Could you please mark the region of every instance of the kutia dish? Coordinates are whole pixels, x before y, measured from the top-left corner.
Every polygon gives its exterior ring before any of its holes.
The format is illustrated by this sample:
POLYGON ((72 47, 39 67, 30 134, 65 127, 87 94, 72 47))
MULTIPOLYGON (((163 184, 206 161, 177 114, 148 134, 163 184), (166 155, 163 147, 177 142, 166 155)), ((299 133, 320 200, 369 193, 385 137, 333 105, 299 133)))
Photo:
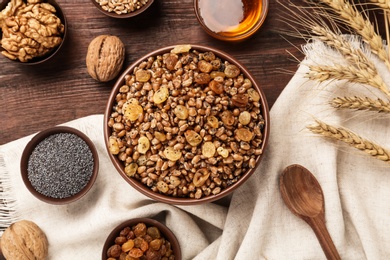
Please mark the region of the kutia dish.
POLYGON ((26 146, 22 154, 20 167, 23 181, 29 191, 37 198, 45 202, 52 204, 67 204, 76 201, 85 195, 92 187, 97 177, 99 166, 99 160, 96 148, 92 142, 85 134, 78 130, 70 127, 58 126, 40 132, 33 137, 26 146))
POLYGON ((104 136, 110 159, 122 177, 137 190, 153 199, 172 204, 197 204, 217 200, 229 194, 248 179, 253 173, 260 161, 267 143, 269 132, 269 114, 268 107, 264 94, 256 81, 246 68, 228 54, 213 48, 196 45, 179 45, 165 47, 145 55, 128 68, 120 77, 112 90, 106 109, 104 119, 104 136))
POLYGON ((27 65, 35 65, 40 64, 54 57, 62 47, 67 37, 67 20, 59 4, 53 0, 31 2, 23 1, 21 5, 12 1, 2 1, 0 4, 0 24, 4 23, 0 37, 0 50, 2 55, 15 62, 27 65), (34 11, 29 11, 31 9, 34 11))
POLYGON ((180 260, 182 259, 180 245, 174 233, 166 226, 157 220, 150 218, 136 218, 125 221, 113 229, 113 231, 108 236, 104 244, 102 252, 102 260, 115 259, 159 259, 180 260))
POLYGON ((108 16, 114 18, 129 18, 137 16, 146 11, 152 4, 155 0, 122 0, 118 1, 110 0, 91 0, 94 5, 96 6, 99 11, 108 16))

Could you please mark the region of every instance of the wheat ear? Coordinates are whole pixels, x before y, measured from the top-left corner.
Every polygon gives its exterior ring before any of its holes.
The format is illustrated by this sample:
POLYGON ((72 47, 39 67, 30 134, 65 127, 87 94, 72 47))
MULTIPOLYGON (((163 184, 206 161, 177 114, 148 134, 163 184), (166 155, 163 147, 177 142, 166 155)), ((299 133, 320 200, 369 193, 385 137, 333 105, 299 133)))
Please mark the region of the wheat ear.
POLYGON ((357 11, 355 6, 344 0, 319 0, 326 4, 330 7, 339 15, 339 19, 347 25, 358 33, 367 44, 371 47, 371 51, 377 55, 386 65, 390 70, 390 63, 388 55, 384 46, 382 38, 376 33, 375 29, 369 20, 365 19, 362 14, 357 11))
POLYGON ((381 8, 386 9, 390 9, 390 2, 387 0, 370 0, 370 2, 380 7, 381 8))
POLYGON ((376 88, 380 90, 388 96, 390 97, 390 93, 386 85, 381 77, 377 74, 370 74, 370 72, 353 66, 347 66, 336 64, 332 66, 318 65, 309 65, 309 72, 307 72, 306 77, 312 80, 317 80, 321 82, 328 80, 334 79, 341 80, 347 80, 351 82, 366 84, 376 88))
POLYGON ((390 113, 390 103, 381 99, 373 99, 366 97, 358 97, 354 96, 356 97, 337 97, 333 99, 330 103, 334 108, 342 108, 360 110, 366 110, 379 112, 384 113, 390 113))
POLYGON ((341 141, 366 153, 380 160, 385 161, 390 161, 390 152, 385 149, 379 145, 361 137, 360 136, 345 128, 339 127, 334 127, 319 120, 316 120, 316 123, 306 127, 312 132, 332 139, 337 141, 341 141))
POLYGON ((313 34, 317 35, 317 38, 329 46, 335 49, 341 53, 351 64, 361 69, 367 70, 371 75, 378 74, 377 70, 375 66, 367 57, 360 48, 354 48, 348 40, 340 34, 336 34, 327 27, 325 27, 318 25, 314 25, 311 29, 313 34))
MULTIPOLYGON (((386 37, 387 43, 389 46, 390 40, 390 34, 389 30, 390 20, 390 1, 388 0, 370 0, 370 2, 379 7, 383 9, 384 15, 385 25, 386 33, 386 37)), ((390 51, 388 48, 388 56, 390 60, 390 51)))

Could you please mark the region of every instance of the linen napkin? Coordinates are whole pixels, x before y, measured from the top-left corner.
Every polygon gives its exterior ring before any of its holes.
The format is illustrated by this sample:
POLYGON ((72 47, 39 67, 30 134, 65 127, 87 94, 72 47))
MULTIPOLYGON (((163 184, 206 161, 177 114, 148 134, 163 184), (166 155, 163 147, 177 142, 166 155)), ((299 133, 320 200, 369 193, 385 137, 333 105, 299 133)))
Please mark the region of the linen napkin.
POLYGON ((12 222, 22 219, 27 219, 33 221, 40 226, 47 236, 49 244, 49 259, 57 260, 76 259, 101 259, 103 245, 108 235, 115 226, 129 219, 139 217, 149 217, 159 220, 174 232, 179 241, 184 259, 191 259, 205 251, 210 251, 213 247, 217 247, 227 213, 226 207, 211 203, 203 205, 178 207, 154 201, 136 191, 121 177, 108 158, 103 137, 103 115, 92 115, 63 124, 78 129, 86 134, 95 145, 99 155, 99 171, 97 179, 91 190, 81 199, 68 205, 52 205, 42 202, 31 195, 22 182, 19 168, 21 155, 25 146, 33 135, 0 146, 0 176, 2 191, 0 195, 0 199, 6 203, 1 210, 0 221, 2 228, 9 226, 12 222))
MULTIPOLYGON (((30 219, 40 225, 48 237, 50 245, 50 259, 99 259, 104 240, 112 227, 129 218, 144 216, 157 217, 173 230, 181 243, 183 259, 326 259, 324 254, 313 232, 305 222, 292 214, 284 204, 279 193, 279 177, 284 168, 291 164, 301 164, 316 176, 323 189, 325 200, 326 225, 342 259, 387 259, 390 254, 390 227, 388 223, 390 214, 390 176, 388 172, 389 164, 371 157, 359 151, 316 135, 305 128, 317 118, 333 125, 344 126, 386 147, 390 147, 387 137, 389 133, 389 116, 371 112, 337 110, 329 106, 330 99, 335 96, 371 95, 380 96, 379 92, 366 86, 338 81, 327 82, 323 85, 305 78, 309 64, 340 62, 340 55, 317 41, 304 46, 306 57, 299 66, 297 71, 272 108, 270 138, 262 162, 252 177, 232 195, 229 207, 213 203, 194 206, 174 206, 152 201, 135 191, 119 176, 106 155, 102 133, 103 118, 100 114, 65 123, 86 133, 96 145, 99 152, 100 164, 99 176, 92 190, 82 200, 67 206, 53 206, 42 203, 30 195, 22 183, 19 171, 19 162, 22 151, 31 136, 0 146, 0 176, 2 188, 1 196, 11 214, 3 211, 0 217, 3 227, 18 219, 30 219)), ((388 71, 375 57, 371 57, 383 77, 390 79, 388 71)))
MULTIPOLYGON (((375 98, 384 98, 377 90, 365 85, 349 83, 344 81, 328 81, 321 84, 315 81, 309 80, 305 77, 309 65, 318 64, 329 65, 342 63, 344 58, 340 54, 318 42, 313 42, 304 46, 305 58, 300 64, 297 71, 272 108, 270 115, 271 121, 271 132, 268 146, 261 164, 252 178, 236 191, 233 195, 216 259, 326 259, 318 241, 308 224, 291 213, 282 200, 279 189, 279 176, 289 164, 300 164, 312 172, 316 177, 322 187, 325 199, 325 211, 326 225, 342 259, 390 259, 390 180, 389 163, 378 160, 356 149, 311 133, 306 127, 317 119, 335 126, 345 127, 364 137, 390 149, 390 115, 373 112, 335 109, 328 104, 332 98, 340 96, 365 96, 375 98)), ((374 56, 369 55, 368 50, 363 48, 389 86, 390 74, 388 69, 374 56)), ((361 48, 359 41, 351 37, 352 44, 361 48)))

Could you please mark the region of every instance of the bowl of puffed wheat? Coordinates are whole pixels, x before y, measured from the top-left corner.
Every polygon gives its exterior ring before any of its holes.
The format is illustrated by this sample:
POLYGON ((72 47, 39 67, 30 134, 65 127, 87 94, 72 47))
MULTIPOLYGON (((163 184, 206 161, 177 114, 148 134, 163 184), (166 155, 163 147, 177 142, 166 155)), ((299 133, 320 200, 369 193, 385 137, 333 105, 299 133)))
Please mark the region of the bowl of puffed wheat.
POLYGON ((42 63, 52 58, 62 47, 67 34, 67 23, 66 18, 59 4, 53 0, 11 0, 0 2, 0 27, 1 31, 0 40, 0 53, 5 57, 20 64, 33 65, 42 63))
POLYGON ((108 154, 118 172, 132 187, 152 199, 166 203, 188 205, 216 201, 230 194, 250 177, 258 166, 264 154, 269 134, 269 110, 265 96, 257 81, 239 61, 223 51, 206 46, 185 44, 160 48, 145 55, 128 67, 115 83, 106 106, 104 117, 104 136, 108 154))

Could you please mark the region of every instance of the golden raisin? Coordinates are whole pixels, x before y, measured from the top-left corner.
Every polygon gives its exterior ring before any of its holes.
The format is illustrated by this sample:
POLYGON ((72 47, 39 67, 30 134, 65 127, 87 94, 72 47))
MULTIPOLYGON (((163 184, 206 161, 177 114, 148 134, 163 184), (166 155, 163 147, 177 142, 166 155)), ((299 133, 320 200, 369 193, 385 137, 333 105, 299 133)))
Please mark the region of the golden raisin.
POLYGON ((236 65, 230 64, 226 66, 224 72, 226 76, 226 77, 230 78, 234 78, 238 76, 241 72, 239 68, 236 65))
POLYGON ((119 257, 122 251, 122 250, 120 245, 114 245, 110 247, 107 252, 107 256, 110 257, 115 257, 113 258, 119 257))
POLYGON ((134 258, 138 258, 137 259, 143 256, 143 251, 141 249, 137 248, 133 248, 129 251, 128 255, 134 258))
POLYGON ((151 77, 151 73, 150 72, 146 70, 140 69, 141 70, 137 70, 135 74, 136 81, 141 82, 148 82, 151 77))
POLYGON ((151 241, 150 244, 150 248, 151 248, 156 251, 160 249, 162 244, 162 240, 160 239, 155 239, 151 241))
POLYGON ((168 184, 163 181, 161 181, 157 182, 157 186, 156 184, 158 190, 163 193, 169 192, 168 191, 169 189, 168 184))
POLYGON ((150 147, 150 143, 149 139, 145 136, 141 136, 138 140, 138 142, 137 151, 142 154, 144 154, 148 151, 150 147))
POLYGON ((224 91, 224 85, 222 83, 215 81, 217 80, 213 80, 209 82, 209 86, 212 91, 217 94, 222 94, 224 91))
POLYGON ((247 90, 247 93, 250 99, 251 98, 253 101, 258 102, 260 99, 260 94, 255 89, 251 88, 247 90))
POLYGON ((213 67, 213 65, 205 60, 200 60, 198 63, 198 68, 201 72, 206 73, 208 73, 212 71, 213 67))
POLYGON ((166 158, 172 161, 176 161, 180 159, 182 155, 181 151, 177 150, 174 149, 174 147, 170 147, 170 146, 166 148, 165 148, 163 152, 166 158))
POLYGON ((174 110, 175 115, 180 119, 183 120, 187 119, 189 115, 187 107, 186 107, 183 105, 177 105, 174 110))
POLYGON ((208 116, 206 119, 208 125, 213 128, 218 128, 219 124, 219 122, 218 120, 215 116, 211 115, 212 116, 208 116))
POLYGON ((206 169, 208 168, 200 168, 195 174, 193 180, 193 184, 194 182, 195 187, 200 187, 205 184, 210 175, 210 172, 206 169))
POLYGON ((164 102, 168 99, 169 95, 169 91, 167 87, 163 86, 155 92, 153 96, 153 100, 155 104, 160 104, 164 102))
POLYGON ((220 146, 220 147, 217 148, 217 153, 223 157, 223 158, 227 158, 229 155, 229 150, 220 146))
POLYGON ((241 123, 243 125, 248 125, 250 123, 251 119, 251 115, 248 111, 244 111, 240 113, 239 118, 239 123, 241 123))
POLYGON ((249 101, 248 98, 248 96, 244 94, 238 94, 234 95, 231 99, 233 105, 237 107, 246 107, 249 101))
POLYGON ((147 232, 148 235, 153 239, 157 239, 161 237, 161 235, 160 230, 156 227, 148 227, 147 232))
POLYGON ((235 120, 235 118, 232 112, 227 110, 225 111, 221 114, 221 119, 223 123, 227 126, 232 126, 234 124, 235 120))
POLYGON ((138 167, 137 163, 131 163, 124 168, 126 169, 124 169, 127 176, 131 177, 135 175, 138 169, 138 167))
POLYGON ((204 60, 209 61, 215 60, 216 57, 214 53, 210 51, 206 52, 203 54, 203 56, 204 60))
POLYGON ((249 130, 245 128, 239 128, 238 130, 237 128, 235 135, 238 140, 247 142, 251 141, 253 137, 253 133, 249 130))
POLYGON ((130 103, 126 102, 123 106, 123 113, 124 117, 126 120, 135 121, 143 114, 143 107, 138 104, 134 103, 130 103))
POLYGON ((110 136, 109 141, 109 149, 110 153, 114 155, 119 154, 119 150, 120 151, 117 139, 113 136, 110 136))
POLYGON ((184 133, 186 141, 192 146, 196 146, 200 144, 202 142, 202 138, 198 133, 193 130, 188 130, 184 133))
POLYGON ((169 70, 174 70, 176 65, 178 61, 178 59, 177 55, 173 54, 168 54, 166 58, 165 57, 164 61, 166 65, 166 68, 169 70))
POLYGON ((191 45, 177 45, 171 50, 171 54, 172 53, 176 54, 189 52, 190 48, 191 50, 191 45))
POLYGON ((147 231, 147 228, 145 224, 143 223, 138 223, 133 229, 133 231, 136 237, 140 237, 145 235, 147 231))
POLYGON ((130 240, 126 241, 126 242, 122 244, 122 250, 123 252, 127 252, 131 250, 134 246, 134 240, 130 240))
POLYGON ((155 138, 161 142, 165 141, 166 139, 166 135, 163 133, 157 131, 155 132, 154 133, 155 138))
POLYGON ((216 151, 215 145, 211 142, 205 142, 202 147, 202 155, 203 155, 208 158, 209 158, 213 157, 216 151))
POLYGON ((204 84, 208 84, 211 80, 211 76, 207 73, 200 73, 195 76, 195 81, 196 83, 204 85, 204 84))

